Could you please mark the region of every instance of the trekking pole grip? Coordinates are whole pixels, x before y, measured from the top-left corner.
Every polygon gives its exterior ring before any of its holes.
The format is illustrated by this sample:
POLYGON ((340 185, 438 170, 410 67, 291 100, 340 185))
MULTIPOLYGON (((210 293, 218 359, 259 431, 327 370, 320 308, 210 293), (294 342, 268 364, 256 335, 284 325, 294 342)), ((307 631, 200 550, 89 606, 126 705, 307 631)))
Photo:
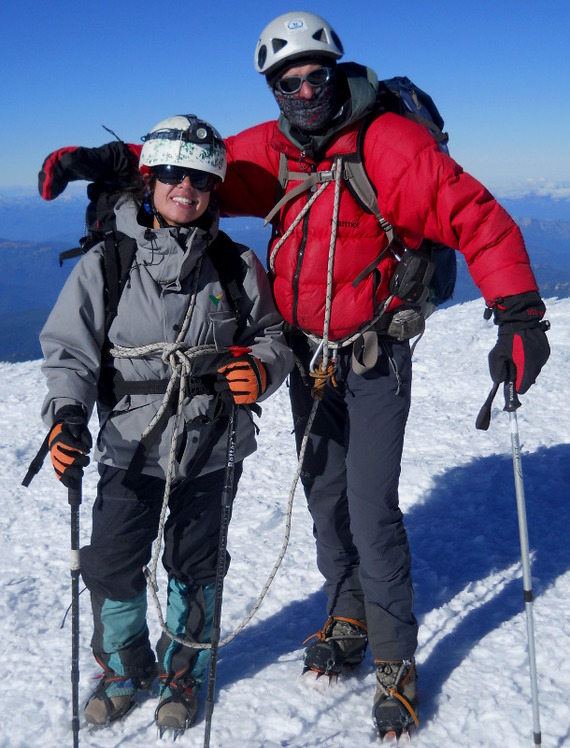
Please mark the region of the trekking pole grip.
POLYGON ((504 385, 504 390, 505 404, 504 411, 511 413, 513 413, 522 405, 517 395, 514 378, 509 378, 504 385))
MULTIPOLYGON (((66 420, 66 422, 73 437, 80 441, 82 431, 85 426, 85 422, 80 416, 72 416, 66 420)), ((82 496, 81 481, 77 488, 68 488, 68 503, 73 507, 79 507, 82 501, 82 496)))

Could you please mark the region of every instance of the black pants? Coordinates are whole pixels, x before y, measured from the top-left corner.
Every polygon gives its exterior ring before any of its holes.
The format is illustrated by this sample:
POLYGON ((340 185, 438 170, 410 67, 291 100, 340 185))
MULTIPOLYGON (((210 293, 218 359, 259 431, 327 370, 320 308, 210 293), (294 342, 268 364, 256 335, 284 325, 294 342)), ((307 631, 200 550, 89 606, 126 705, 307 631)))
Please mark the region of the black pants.
MULTIPOLYGON (((91 543, 81 550, 81 572, 85 583, 91 593, 94 617, 93 651, 105 664, 120 673, 134 676, 145 675, 154 664, 154 656, 150 647, 146 622, 146 583, 142 569, 150 561, 152 544, 157 535, 165 482, 159 478, 141 475, 127 488, 123 484, 125 471, 101 465, 97 496, 93 509, 91 543)), ((221 500, 225 475, 225 469, 177 483, 171 489, 168 513, 164 529, 164 550, 162 560, 169 577, 168 605, 178 611, 177 618, 184 616, 179 633, 184 633, 186 622, 192 620, 200 621, 200 632, 186 630, 186 634, 198 641, 205 641, 203 621, 209 618, 207 610, 195 611, 196 605, 206 608, 200 601, 211 598, 203 592, 215 581, 222 507, 221 500)), ((235 465, 234 496, 242 471, 242 463, 235 465)), ((196 656, 196 650, 185 648, 188 659, 196 656)))
MULTIPOLYGON (((380 337, 379 356, 375 366, 363 375, 356 375, 351 366, 352 348, 342 349, 338 356, 335 387, 328 383, 311 429, 301 475, 314 526, 318 567, 325 579, 329 615, 343 616, 366 621, 372 654, 376 659, 395 660, 412 657, 417 647, 417 623, 413 613, 413 594, 409 546, 398 499, 398 486, 405 429, 411 398, 411 358, 408 343, 380 337)), ((297 445, 299 449, 313 401, 310 386, 295 368, 291 375, 290 392, 297 445)), ((312 353, 305 337, 294 333, 289 341, 307 371, 312 353)))

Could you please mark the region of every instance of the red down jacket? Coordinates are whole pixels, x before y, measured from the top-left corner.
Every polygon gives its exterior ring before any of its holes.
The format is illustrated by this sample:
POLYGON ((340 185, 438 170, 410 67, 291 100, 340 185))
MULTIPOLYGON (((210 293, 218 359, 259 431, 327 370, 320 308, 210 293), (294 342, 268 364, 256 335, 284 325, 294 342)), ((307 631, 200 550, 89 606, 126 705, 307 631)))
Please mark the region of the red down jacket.
MULTIPOLYGON (((441 152, 426 128, 390 113, 378 117, 368 128, 364 141, 364 164, 377 193, 381 214, 393 225, 409 247, 417 249, 423 237, 457 248, 465 258, 472 277, 486 301, 538 289, 519 228, 491 194, 447 155, 441 152)), ((291 171, 330 169, 335 156, 355 152, 359 122, 349 125, 330 140, 323 160, 318 164, 307 158, 281 133, 275 120, 251 128, 225 140, 228 150, 228 173, 219 195, 224 216, 247 215, 265 217, 274 206, 278 192, 279 152, 286 153, 291 171)), ((372 320, 387 297, 390 277, 396 262, 390 251, 379 260, 380 283, 372 273, 354 287, 353 280, 377 257, 387 241, 375 217, 361 209, 342 182, 334 264, 332 306, 329 335, 332 341, 342 340, 372 320)), ((301 330, 323 336, 326 284, 335 187, 333 182, 321 194, 276 254, 273 286, 276 302, 285 320, 301 330)), ((276 229, 272 245, 285 233, 312 194, 303 193, 286 204, 275 219, 276 229)), ((290 181, 287 190, 299 183, 290 181)))

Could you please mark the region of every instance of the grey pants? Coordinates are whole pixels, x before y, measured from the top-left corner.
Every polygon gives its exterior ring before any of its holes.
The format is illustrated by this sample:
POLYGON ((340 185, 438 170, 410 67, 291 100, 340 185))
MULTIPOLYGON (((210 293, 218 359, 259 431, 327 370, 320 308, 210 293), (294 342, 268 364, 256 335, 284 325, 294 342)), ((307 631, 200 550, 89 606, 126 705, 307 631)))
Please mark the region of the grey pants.
MULTIPOLYGON (((410 550, 398 500, 398 486, 405 427, 409 411, 411 391, 411 358, 408 343, 380 336, 378 360, 371 370, 362 375, 354 373, 351 364, 352 348, 343 349, 338 356, 335 387, 328 383, 313 424, 303 464, 301 478, 314 524, 318 567, 325 579, 329 615, 344 616, 366 621, 371 651, 375 659, 396 660, 412 657, 417 647, 417 622, 414 616, 410 550)), ((297 445, 299 449, 313 401, 310 387, 298 370, 293 369, 290 392, 297 445)), ((290 345, 307 371, 312 353, 305 337, 295 332, 290 338, 290 345)))

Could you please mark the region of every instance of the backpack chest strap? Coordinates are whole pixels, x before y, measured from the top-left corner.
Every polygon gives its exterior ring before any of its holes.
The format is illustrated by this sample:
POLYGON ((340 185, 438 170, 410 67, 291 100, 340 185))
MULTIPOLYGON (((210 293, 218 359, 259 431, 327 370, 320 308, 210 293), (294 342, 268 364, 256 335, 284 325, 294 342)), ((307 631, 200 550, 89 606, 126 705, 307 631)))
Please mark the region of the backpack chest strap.
POLYGON ((268 225, 285 204, 286 204, 301 194, 310 190, 317 185, 330 182, 335 178, 333 170, 325 170, 310 173, 302 172, 288 172, 288 181, 300 181, 300 183, 290 191, 286 192, 264 219, 264 226, 268 225))
MULTIPOLYGON (((377 219, 381 228, 387 237, 389 247, 394 242, 396 235, 393 226, 385 219, 380 211, 376 193, 366 174, 362 160, 357 153, 345 155, 342 159, 342 177, 353 195, 366 212, 372 213, 377 219)), ((335 169, 323 170, 310 173, 302 171, 289 171, 287 157, 281 153, 278 178, 281 186, 285 191, 287 184, 291 181, 299 181, 298 185, 283 195, 264 220, 264 227, 278 214, 282 207, 301 194, 312 189, 318 185, 330 182, 335 179, 335 169)), ((364 277, 371 271, 368 267, 360 274, 364 277)))

